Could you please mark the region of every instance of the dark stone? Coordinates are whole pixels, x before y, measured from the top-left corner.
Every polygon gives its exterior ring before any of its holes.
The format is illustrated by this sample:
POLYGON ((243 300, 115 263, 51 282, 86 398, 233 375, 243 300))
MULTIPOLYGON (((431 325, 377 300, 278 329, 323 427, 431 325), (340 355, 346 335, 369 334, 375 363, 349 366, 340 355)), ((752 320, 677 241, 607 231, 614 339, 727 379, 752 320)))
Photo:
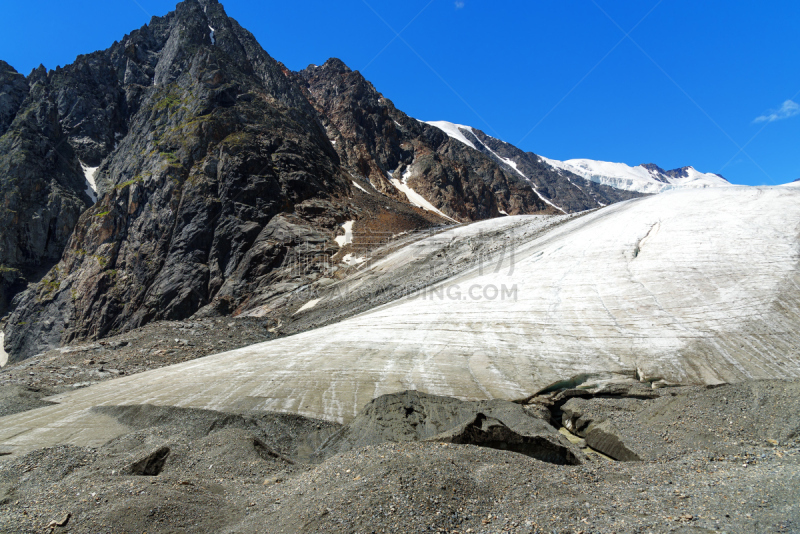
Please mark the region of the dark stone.
POLYGON ((561 464, 581 464, 582 454, 576 449, 547 422, 522 406, 513 402, 498 400, 471 402, 414 391, 405 392, 381 396, 368 403, 356 418, 324 443, 315 453, 316 458, 321 459, 356 448, 387 442, 434 441, 482 446, 521 453, 547 462, 561 464))
POLYGON ((160 474, 164 467, 167 458, 171 451, 169 447, 161 447, 145 457, 137 461, 130 466, 129 471, 131 474, 141 476, 156 476, 160 474))

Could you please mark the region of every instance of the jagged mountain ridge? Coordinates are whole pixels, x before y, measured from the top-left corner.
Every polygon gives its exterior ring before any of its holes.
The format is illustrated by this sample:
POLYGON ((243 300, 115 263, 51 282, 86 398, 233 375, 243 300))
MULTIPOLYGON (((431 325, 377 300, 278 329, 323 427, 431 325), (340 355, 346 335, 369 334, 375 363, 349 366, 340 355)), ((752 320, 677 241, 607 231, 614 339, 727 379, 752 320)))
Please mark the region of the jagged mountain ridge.
POLYGON ((351 70, 339 60, 333 59, 320 66, 313 65, 296 74, 320 114, 327 132, 343 163, 352 173, 385 194, 404 199, 404 195, 392 181, 395 174, 403 177, 403 182, 449 216, 462 220, 479 220, 500 215, 530 213, 540 210, 554 213, 582 211, 638 196, 594 184, 585 185, 588 193, 570 183, 570 178, 538 162, 538 156, 523 152, 515 147, 493 139, 478 131, 474 133, 487 141, 475 144, 459 142, 434 124, 420 122, 399 110, 356 71, 351 70), (502 152, 512 153, 524 167, 525 174, 486 146, 492 145, 502 152))
POLYGON ((573 213, 607 205, 640 196, 639 192, 630 192, 584 179, 580 176, 554 168, 542 162, 542 157, 530 152, 525 152, 515 146, 490 136, 478 129, 468 126, 458 125, 444 121, 428 122, 441 130, 449 136, 489 156, 521 177, 540 199, 555 210, 562 213, 573 213))
MULTIPOLYGON (((109 50, 92 55, 99 66, 117 60, 116 91, 127 96, 126 133, 100 164, 96 178, 102 199, 82 215, 60 263, 33 289, 24 294, 10 319, 6 341, 10 354, 34 354, 39 348, 86 337, 101 337, 111 331, 135 327, 155 319, 186 318, 213 301, 225 313, 255 291, 269 268, 286 256, 286 244, 301 240, 325 244, 338 224, 350 216, 347 205, 329 200, 348 195, 349 181, 339 168, 337 158, 306 99, 272 58, 213 0, 181 2, 176 11, 136 31, 109 50), (216 29, 212 46, 208 25, 216 29)), ((72 144, 110 149, 99 140, 72 144)), ((92 64, 79 61, 93 73, 92 64)), ((77 83, 64 83, 73 91, 77 83)))
POLYGON ((592 184, 577 188, 572 178, 539 163, 538 157, 479 133, 481 148, 472 148, 401 112, 358 73, 336 59, 294 74, 268 55, 249 32, 228 16, 217 0, 187 0, 165 17, 156 17, 108 49, 77 58, 73 64, 47 72, 42 66, 26 78, 6 68, 0 110, 6 171, 1 173, 4 198, 17 175, 26 177, 20 198, 28 203, 20 215, 5 215, 3 237, 3 299, 6 303, 31 280, 41 282, 16 297, 14 313, 7 319, 5 344, 13 360, 74 340, 95 339, 161 319, 183 319, 195 315, 270 313, 281 308, 299 288, 336 278, 346 251, 334 243, 345 222, 356 223, 356 232, 400 232, 509 214, 576 212, 638 195, 592 184), (35 151, 21 150, 17 131, 40 140, 35 151), (36 245, 41 249, 11 256, 8 251, 36 245), (100 198, 93 206, 89 168, 100 198), (516 167, 504 159, 510 154, 518 161, 516 167), (302 273, 286 265, 303 263, 302 273))
POLYGON ((731 185, 725 178, 718 174, 702 173, 689 166, 667 171, 652 163, 631 167, 625 164, 583 159, 560 161, 524 152, 512 145, 496 139, 473 127, 442 121, 431 121, 427 123, 440 129, 452 138, 474 149, 488 154, 498 161, 509 166, 531 183, 540 198, 551 205, 559 201, 565 204, 566 209, 556 206, 562 212, 574 211, 586 200, 578 196, 579 203, 570 202, 569 186, 576 188, 601 206, 625 199, 623 191, 644 194, 655 194, 674 189, 715 187, 731 185), (561 179, 553 179, 550 173, 560 174, 561 179))

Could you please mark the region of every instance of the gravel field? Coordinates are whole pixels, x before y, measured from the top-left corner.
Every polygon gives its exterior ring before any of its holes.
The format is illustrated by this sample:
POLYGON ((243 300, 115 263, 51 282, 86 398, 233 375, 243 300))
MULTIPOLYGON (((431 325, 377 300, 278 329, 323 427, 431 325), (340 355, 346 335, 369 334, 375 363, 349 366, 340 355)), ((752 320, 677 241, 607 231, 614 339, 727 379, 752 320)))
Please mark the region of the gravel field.
POLYGON ((130 428, 130 432, 95 449, 62 446, 0 459, 0 532, 140 533, 145 532, 348 532, 548 533, 665 532, 800 532, 800 445, 798 438, 797 381, 764 381, 714 387, 648 389, 636 383, 606 386, 590 390, 564 390, 534 397, 528 407, 500 401, 470 403, 412 392, 387 396, 370 403, 349 426, 295 416, 255 412, 239 414, 151 406, 99 407, 130 428), (508 450, 519 436, 544 436, 573 449, 581 465, 558 465, 508 450), (589 442, 618 457, 620 446, 642 458, 638 461, 617 461, 588 447, 589 442), (598 428, 615 439, 591 440, 598 428), (569 444, 558 420, 572 426, 569 444), (489 439, 506 430, 504 443, 489 439))

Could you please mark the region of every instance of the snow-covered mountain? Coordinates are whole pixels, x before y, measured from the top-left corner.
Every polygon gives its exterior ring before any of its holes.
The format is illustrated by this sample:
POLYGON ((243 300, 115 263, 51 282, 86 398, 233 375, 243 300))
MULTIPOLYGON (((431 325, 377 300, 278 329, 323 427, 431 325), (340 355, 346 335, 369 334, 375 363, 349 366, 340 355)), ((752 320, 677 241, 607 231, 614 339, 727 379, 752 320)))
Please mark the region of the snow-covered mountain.
MULTIPOLYGON (((581 188, 574 181, 574 175, 587 181, 621 190, 649 194, 654 194, 673 189, 716 187, 732 185, 720 175, 700 172, 690 166, 667 171, 654 164, 645 164, 633 167, 626 164, 582 159, 574 159, 562 162, 541 156, 537 156, 544 165, 563 174, 574 186, 581 188)), ((427 124, 437 127, 449 136, 474 149, 492 155, 499 161, 508 165, 524 177, 529 178, 517 168, 519 163, 512 157, 505 157, 495 152, 484 140, 491 140, 509 146, 513 146, 490 137, 470 126, 443 121, 429 121, 427 124)), ((534 185, 534 189, 542 200, 556 207, 550 199, 544 198, 534 185)))
POLYGON ((642 193, 659 193, 673 189, 718 187, 732 185, 723 177, 716 174, 700 172, 690 166, 668 171, 664 170, 654 164, 645 164, 632 167, 626 164, 584 159, 572 159, 564 162, 542 157, 543 161, 554 168, 573 173, 594 182, 629 191, 634 191, 642 193))

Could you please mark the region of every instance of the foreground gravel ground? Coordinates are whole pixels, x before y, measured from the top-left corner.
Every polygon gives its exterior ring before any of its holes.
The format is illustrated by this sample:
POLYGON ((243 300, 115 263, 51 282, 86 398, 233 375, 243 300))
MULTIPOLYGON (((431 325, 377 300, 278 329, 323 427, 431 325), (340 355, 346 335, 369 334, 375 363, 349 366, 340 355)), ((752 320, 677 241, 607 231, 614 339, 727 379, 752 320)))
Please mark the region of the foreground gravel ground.
POLYGON ((566 420, 587 439, 571 438, 584 448, 597 428, 616 439, 595 444, 616 455, 620 444, 642 461, 614 461, 585 448, 582 466, 554 465, 521 454, 485 447, 431 441, 380 442, 390 420, 395 439, 407 425, 429 424, 438 409, 428 397, 405 424, 402 402, 377 403, 349 427, 295 416, 264 413, 233 414, 172 408, 138 407, 104 408, 132 431, 96 449, 65 446, 35 451, 22 457, 0 457, 0 532, 142 533, 165 532, 279 533, 300 532, 370 533, 375 532, 521 533, 800 532, 800 451, 796 381, 763 381, 711 388, 701 387, 671 388, 648 394, 646 388, 625 386, 591 392, 570 390, 535 398, 528 413, 542 421, 566 420), (333 453, 317 464, 307 460, 339 436, 350 436, 360 428, 376 443, 333 453))
POLYGON ((576 467, 552 466, 518 454, 466 445, 422 443, 386 444, 363 448, 333 457, 317 467, 290 465, 279 459, 267 460, 246 452, 242 434, 221 431, 191 445, 183 469, 171 468, 154 477, 123 474, 107 455, 109 450, 95 451, 65 447, 33 453, 3 465, 3 480, 18 477, 19 485, 0 506, 0 529, 6 532, 40 532, 49 524, 71 514, 70 522, 58 532, 585 532, 798 532, 800 474, 799 449, 752 450, 737 456, 713 459, 697 456, 672 462, 593 463, 576 467))

